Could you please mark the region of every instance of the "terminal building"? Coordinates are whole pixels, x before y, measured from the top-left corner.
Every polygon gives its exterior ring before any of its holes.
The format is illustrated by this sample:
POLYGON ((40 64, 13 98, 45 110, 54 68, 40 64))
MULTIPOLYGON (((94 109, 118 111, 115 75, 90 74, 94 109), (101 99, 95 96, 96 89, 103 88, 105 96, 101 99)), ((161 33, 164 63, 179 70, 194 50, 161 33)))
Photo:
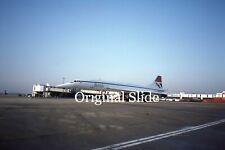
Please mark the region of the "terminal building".
POLYGON ((168 97, 172 98, 176 98, 181 100, 182 99, 199 99, 201 100, 206 99, 221 98, 225 98, 225 91, 222 91, 224 92, 213 94, 203 94, 189 93, 190 94, 183 92, 178 93, 180 94, 168 94, 168 97))
POLYGON ((52 86, 51 86, 47 84, 45 85, 44 85, 37 84, 33 85, 32 93, 32 97, 66 97, 71 95, 71 91, 72 90, 63 88, 59 88, 52 86))

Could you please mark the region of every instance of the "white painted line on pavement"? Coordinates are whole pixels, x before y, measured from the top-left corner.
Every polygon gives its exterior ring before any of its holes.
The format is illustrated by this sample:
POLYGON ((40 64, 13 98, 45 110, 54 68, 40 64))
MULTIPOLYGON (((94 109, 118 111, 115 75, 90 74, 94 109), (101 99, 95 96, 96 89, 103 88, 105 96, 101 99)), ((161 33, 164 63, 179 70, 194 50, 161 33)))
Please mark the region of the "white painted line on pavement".
POLYGON ((220 120, 196 126, 187 127, 182 129, 173 131, 160 134, 143 138, 138 139, 124 142, 107 146, 99 148, 93 149, 94 150, 109 150, 107 149, 113 150, 117 150, 133 146, 138 145, 145 143, 153 142, 154 141, 166 138, 173 136, 179 135, 185 133, 201 129, 212 126, 220 124, 225 122, 225 119, 222 119, 220 120))

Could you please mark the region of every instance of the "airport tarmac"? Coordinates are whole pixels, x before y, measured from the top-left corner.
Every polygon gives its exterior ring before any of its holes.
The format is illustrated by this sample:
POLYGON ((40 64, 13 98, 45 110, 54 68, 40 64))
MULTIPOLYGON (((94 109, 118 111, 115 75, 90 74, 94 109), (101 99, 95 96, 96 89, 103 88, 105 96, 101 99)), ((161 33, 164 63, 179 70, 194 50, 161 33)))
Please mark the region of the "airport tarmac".
MULTIPOLYGON (((211 103, 164 102, 154 103, 124 103, 120 104, 110 103, 103 103, 103 105, 97 106, 92 103, 78 103, 71 99, 49 99, 35 98, 13 97, 0 97, 0 150, 24 150, 28 149, 37 150, 49 150, 47 149, 59 150, 94 149, 132 140, 136 140, 142 138, 161 134, 160 136, 168 132, 188 128, 191 126, 197 126, 220 120, 225 118, 225 104, 211 103)), ((225 122, 217 124, 189 132, 163 138, 159 138, 151 142, 147 142, 129 147, 125 149, 139 150, 144 149, 167 149, 175 150, 180 149, 184 150, 195 149, 209 150, 218 149, 225 150, 225 122)), ((117 147, 118 149, 123 147, 117 147)))

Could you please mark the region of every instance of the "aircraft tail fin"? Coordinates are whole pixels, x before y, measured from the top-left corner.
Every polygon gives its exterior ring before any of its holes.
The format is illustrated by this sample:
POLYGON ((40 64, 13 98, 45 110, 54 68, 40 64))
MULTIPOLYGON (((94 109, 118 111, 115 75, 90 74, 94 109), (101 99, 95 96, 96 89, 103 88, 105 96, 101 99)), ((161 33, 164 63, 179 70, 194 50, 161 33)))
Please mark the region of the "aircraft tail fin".
POLYGON ((164 88, 163 87, 162 82, 162 76, 157 76, 155 80, 154 81, 155 85, 160 89, 164 88))

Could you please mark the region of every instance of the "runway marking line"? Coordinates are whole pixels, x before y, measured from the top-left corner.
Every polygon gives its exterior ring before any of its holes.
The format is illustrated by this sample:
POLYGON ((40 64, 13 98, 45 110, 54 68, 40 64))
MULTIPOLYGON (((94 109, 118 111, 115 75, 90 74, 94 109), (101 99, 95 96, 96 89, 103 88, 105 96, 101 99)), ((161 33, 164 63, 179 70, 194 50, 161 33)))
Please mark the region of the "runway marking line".
POLYGON ((225 122, 225 119, 223 119, 216 121, 207 123, 205 124, 194 126, 188 127, 181 129, 173 131, 160 134, 147 137, 134 140, 124 142, 107 146, 99 148, 93 149, 94 150, 117 150, 127 148, 129 147, 138 145, 151 142, 162 139, 178 135, 193 131, 202 129, 208 127, 220 124, 225 122))

